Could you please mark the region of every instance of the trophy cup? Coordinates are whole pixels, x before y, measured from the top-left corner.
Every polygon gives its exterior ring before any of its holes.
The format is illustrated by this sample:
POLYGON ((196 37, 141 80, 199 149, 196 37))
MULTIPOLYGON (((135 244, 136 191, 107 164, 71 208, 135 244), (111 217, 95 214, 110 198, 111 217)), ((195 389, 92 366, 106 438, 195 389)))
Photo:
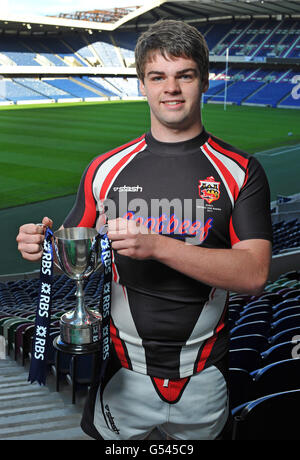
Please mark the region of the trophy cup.
POLYGON ((101 263, 100 250, 100 240, 98 232, 92 228, 77 227, 75 228, 67 228, 58 230, 53 234, 54 244, 57 260, 56 265, 70 278, 76 281, 77 287, 76 295, 77 299, 77 304, 74 310, 69 311, 63 314, 60 319, 60 335, 54 339, 54 346, 59 350, 67 353, 76 354, 88 354, 99 350, 101 341, 101 316, 100 312, 87 308, 84 301, 83 282, 87 278, 100 267, 101 263))

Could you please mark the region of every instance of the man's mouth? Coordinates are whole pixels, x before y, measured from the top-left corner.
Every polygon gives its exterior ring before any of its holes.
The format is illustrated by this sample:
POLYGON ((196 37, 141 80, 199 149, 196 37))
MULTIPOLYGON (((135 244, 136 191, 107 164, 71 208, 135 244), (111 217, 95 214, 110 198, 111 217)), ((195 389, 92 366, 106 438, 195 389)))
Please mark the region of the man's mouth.
POLYGON ((173 106, 179 105, 184 103, 184 101, 182 100, 174 100, 172 101, 162 101, 162 102, 164 105, 173 106))

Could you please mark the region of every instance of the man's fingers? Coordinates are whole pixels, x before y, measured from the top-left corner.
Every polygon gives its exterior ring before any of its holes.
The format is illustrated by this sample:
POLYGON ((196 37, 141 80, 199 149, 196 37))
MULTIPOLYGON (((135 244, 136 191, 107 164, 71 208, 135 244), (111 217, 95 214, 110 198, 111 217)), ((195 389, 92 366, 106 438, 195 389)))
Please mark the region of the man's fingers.
POLYGON ((37 243, 29 244, 20 243, 18 246, 19 251, 23 254, 23 253, 32 254, 36 254, 42 252, 41 248, 41 244, 35 244, 37 243))
POLYGON ((128 234, 127 231, 121 230, 122 231, 113 230, 112 231, 108 231, 107 235, 110 240, 112 241, 123 240, 128 238, 128 234))
POLYGON ((53 223, 52 219, 49 218, 45 216, 42 221, 42 224, 46 226, 47 227, 48 227, 52 228, 53 224, 53 223))
POLYGON ((112 242, 112 249, 119 251, 119 250, 124 249, 130 248, 134 246, 134 244, 132 240, 128 239, 119 239, 112 242))
POLYGON ((108 231, 118 231, 126 229, 128 229, 129 223, 128 219, 118 218, 116 219, 108 220, 107 224, 108 226, 108 231))
POLYGON ((43 243, 44 239, 44 235, 39 233, 27 233, 21 232, 17 235, 16 239, 18 243, 31 244, 39 244, 43 243))
POLYGON ((42 253, 42 251, 41 251, 37 253, 36 252, 32 254, 30 253, 25 252, 21 252, 22 257, 26 260, 33 262, 37 262, 41 259, 42 253))
POLYGON ((33 234, 37 232, 38 226, 36 224, 30 223, 31 224, 26 224, 22 225, 19 229, 19 234, 23 233, 28 234, 33 234))

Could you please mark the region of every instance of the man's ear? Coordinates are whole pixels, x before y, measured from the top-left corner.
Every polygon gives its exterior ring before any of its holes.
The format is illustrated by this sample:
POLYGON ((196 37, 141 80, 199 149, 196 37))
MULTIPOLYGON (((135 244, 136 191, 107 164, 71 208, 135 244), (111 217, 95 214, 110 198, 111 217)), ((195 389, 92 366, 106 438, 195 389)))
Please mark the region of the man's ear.
POLYGON ((208 76, 204 78, 203 79, 201 84, 202 88, 200 89, 202 89, 202 93, 206 93, 209 87, 209 78, 208 76))
POLYGON ((145 96, 146 96, 145 88, 144 84, 142 80, 139 80, 139 85, 140 91, 144 97, 145 96))

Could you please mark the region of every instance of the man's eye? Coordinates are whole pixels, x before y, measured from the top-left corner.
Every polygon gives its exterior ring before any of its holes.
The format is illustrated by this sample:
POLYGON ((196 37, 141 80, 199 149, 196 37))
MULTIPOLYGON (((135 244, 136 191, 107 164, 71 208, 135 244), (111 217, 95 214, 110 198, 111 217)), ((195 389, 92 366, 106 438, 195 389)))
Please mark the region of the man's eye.
POLYGON ((180 77, 180 78, 186 80, 188 80, 192 78, 192 75, 188 74, 185 74, 180 77))

